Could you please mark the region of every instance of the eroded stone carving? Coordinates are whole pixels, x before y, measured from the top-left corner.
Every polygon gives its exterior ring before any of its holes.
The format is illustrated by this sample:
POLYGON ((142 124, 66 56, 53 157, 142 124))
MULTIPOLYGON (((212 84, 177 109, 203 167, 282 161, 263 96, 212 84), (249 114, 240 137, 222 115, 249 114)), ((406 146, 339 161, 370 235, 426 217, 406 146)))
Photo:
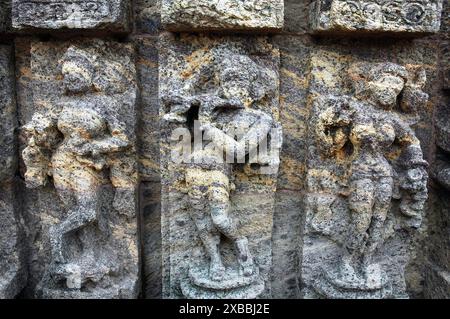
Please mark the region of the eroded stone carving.
MULTIPOLYGON (((418 228, 421 224, 424 207, 427 197, 427 164, 423 157, 420 143, 411 126, 416 121, 414 115, 428 101, 428 95, 422 91, 426 81, 425 70, 415 66, 404 67, 393 63, 376 63, 360 62, 349 66, 348 77, 355 95, 326 95, 316 97, 313 105, 310 131, 312 138, 308 162, 306 207, 308 232, 319 235, 319 239, 306 237, 311 246, 321 243, 323 251, 304 251, 305 268, 320 262, 319 273, 312 270, 305 276, 307 283, 318 295, 330 298, 379 298, 404 297, 405 293, 397 286, 404 284, 402 269, 393 270, 387 251, 383 245, 394 236, 395 228, 418 228), (309 281, 309 275, 315 279, 309 281)), ((313 296, 306 292, 307 297, 313 296)))
POLYGON ((162 0, 162 23, 170 30, 220 29, 226 29, 272 30, 282 29, 284 22, 284 2, 279 0, 242 0, 238 1, 232 0, 162 0))
POLYGON ((59 92, 49 90, 41 93, 53 95, 43 111, 36 111, 29 122, 21 128, 27 144, 21 154, 26 167, 25 178, 28 188, 46 187, 43 192, 53 185, 64 212, 56 212, 57 218, 48 229, 50 251, 50 261, 39 284, 39 293, 48 298, 132 298, 138 295, 138 274, 136 200, 137 176, 135 150, 135 105, 136 93, 135 70, 132 61, 133 52, 130 46, 94 40, 72 44, 37 44, 34 49, 37 56, 48 54, 54 50, 60 55, 58 70, 52 70, 59 80, 59 92))
POLYGON ((422 33, 438 32, 440 27, 440 21, 442 10, 443 0, 416 0, 412 1, 408 0, 353 0, 349 1, 345 0, 316 0, 311 5, 311 25, 313 32, 395 32, 422 33))
POLYGON ((267 282, 270 265, 270 238, 276 175, 279 162, 278 156, 281 140, 280 128, 276 119, 278 103, 278 51, 263 38, 250 41, 240 38, 182 36, 178 38, 167 34, 164 39, 166 48, 161 65, 160 95, 162 100, 161 114, 165 125, 163 136, 163 210, 168 212, 163 221, 163 234, 167 264, 171 270, 164 287, 166 296, 197 298, 255 298, 268 291, 267 282), (180 133, 185 143, 181 162, 171 158, 177 150, 176 142, 180 133), (270 141, 271 148, 269 152, 254 157, 259 146, 256 142, 259 137, 261 143, 270 141), (179 52, 186 52, 184 63, 178 59, 179 52), (238 154, 243 155, 237 163, 238 154))
POLYGON ((19 29, 37 28, 42 29, 102 29, 106 28, 111 31, 127 31, 129 28, 129 1, 121 0, 91 0, 87 1, 83 0, 12 0, 12 24, 14 28, 19 29))
POLYGON ((17 144, 15 131, 17 127, 16 106, 14 88, 14 74, 12 64, 11 46, 0 45, 0 144, 2 148, 0 155, 0 254, 0 299, 9 298, 14 298, 21 290, 24 286, 26 281, 26 274, 23 256, 24 250, 24 243, 22 229, 22 222, 20 212, 16 199, 16 190, 15 175, 17 167, 17 144))

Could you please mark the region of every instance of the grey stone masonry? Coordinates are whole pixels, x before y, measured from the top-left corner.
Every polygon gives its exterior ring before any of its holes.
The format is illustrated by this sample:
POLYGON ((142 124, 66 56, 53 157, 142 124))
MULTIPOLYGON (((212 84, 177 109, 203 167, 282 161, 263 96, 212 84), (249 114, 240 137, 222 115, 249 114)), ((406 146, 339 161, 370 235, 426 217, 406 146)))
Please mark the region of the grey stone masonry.
POLYGON ((130 0, 91 0, 87 1, 83 0, 12 0, 12 24, 13 28, 18 30, 29 29, 49 29, 53 30, 70 29, 88 29, 97 30, 105 29, 109 31, 124 32, 129 31, 130 0))

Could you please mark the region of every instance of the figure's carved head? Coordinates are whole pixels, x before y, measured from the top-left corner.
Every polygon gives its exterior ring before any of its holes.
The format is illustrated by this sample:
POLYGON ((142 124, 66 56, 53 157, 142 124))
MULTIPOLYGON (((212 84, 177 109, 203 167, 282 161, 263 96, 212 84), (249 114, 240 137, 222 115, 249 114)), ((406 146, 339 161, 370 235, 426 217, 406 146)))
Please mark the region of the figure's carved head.
POLYGON ((270 74, 270 70, 267 70, 259 65, 249 57, 245 55, 235 54, 230 53, 226 55, 219 67, 219 78, 222 96, 227 99, 238 99, 247 107, 251 106, 254 102, 262 100, 266 96, 271 94, 270 89, 275 78, 275 75, 270 74))
POLYGON ((398 99, 406 84, 408 77, 408 72, 405 67, 392 63, 356 63, 350 67, 349 72, 350 79, 353 81, 356 96, 359 98, 368 100, 385 109, 392 109, 397 105, 398 99))
POLYGON ((72 46, 67 51, 63 58, 62 63, 62 73, 64 77, 64 86, 67 92, 74 93, 84 93, 90 90, 92 86, 94 74, 95 71, 92 59, 87 52, 72 46))

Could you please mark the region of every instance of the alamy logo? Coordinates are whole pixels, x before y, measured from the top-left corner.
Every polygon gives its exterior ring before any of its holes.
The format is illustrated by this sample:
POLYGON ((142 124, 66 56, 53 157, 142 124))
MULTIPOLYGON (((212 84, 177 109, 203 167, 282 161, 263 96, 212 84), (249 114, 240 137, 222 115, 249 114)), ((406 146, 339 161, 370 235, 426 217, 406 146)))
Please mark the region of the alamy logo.
POLYGON ((184 127, 180 127, 173 130, 170 138, 171 144, 171 161, 177 164, 189 164, 207 166, 213 167, 218 165, 249 164, 259 169, 259 173, 264 174, 273 174, 277 172, 279 164, 279 155, 282 143, 282 135, 281 128, 272 126, 269 130, 263 127, 249 127, 245 125, 225 130, 219 128, 211 124, 203 124, 199 121, 194 121, 193 130, 184 127))

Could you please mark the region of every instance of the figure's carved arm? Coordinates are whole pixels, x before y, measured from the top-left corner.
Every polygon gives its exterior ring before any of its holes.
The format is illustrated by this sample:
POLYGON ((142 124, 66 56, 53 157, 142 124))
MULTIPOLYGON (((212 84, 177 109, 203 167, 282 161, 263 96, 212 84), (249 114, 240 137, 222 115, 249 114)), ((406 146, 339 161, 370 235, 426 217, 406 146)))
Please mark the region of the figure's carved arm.
MULTIPOLYGON (((348 133, 348 128, 352 121, 353 111, 342 104, 347 102, 341 99, 334 101, 333 105, 322 111, 314 118, 312 125, 314 128, 316 138, 320 147, 324 153, 331 155, 343 148, 349 138, 348 133)), ((326 102, 320 99, 315 102, 319 104, 326 102)), ((316 105, 315 108, 320 109, 320 105, 316 105)))
POLYGON ((177 94, 169 95, 161 97, 164 104, 170 111, 164 117, 164 119, 170 122, 183 122, 186 120, 185 115, 193 105, 197 105, 200 107, 199 114, 199 120, 208 121, 214 116, 214 113, 223 108, 230 108, 235 109, 240 108, 244 108, 243 104, 237 99, 225 99, 213 94, 206 94, 191 96, 181 96, 177 94))
POLYGON ((416 136, 413 130, 409 126, 409 125, 399 118, 394 115, 392 118, 396 135, 396 142, 402 147, 403 151, 402 150, 403 165, 408 168, 423 167, 427 167, 428 163, 423 159, 423 153, 421 148, 420 141, 416 136))
POLYGON ((130 146, 130 142, 122 136, 121 137, 111 136, 112 137, 107 137, 99 140, 95 140, 86 144, 82 148, 82 153, 87 154, 91 153, 93 156, 97 156, 101 154, 115 153, 120 152, 126 150, 130 146))
POLYGON ((421 216, 427 197, 427 186, 428 174, 426 169, 429 164, 424 160, 422 150, 420 146, 420 142, 410 127, 399 118, 394 118, 394 125, 396 132, 396 140, 401 146, 403 150, 400 161, 405 169, 400 186, 404 193, 401 200, 400 209, 402 214, 413 219, 413 227, 419 227, 422 218, 421 216))
POLYGON ((25 180, 28 187, 33 188, 41 187, 46 185, 48 180, 48 176, 51 175, 50 162, 51 154, 61 140, 61 135, 57 128, 57 117, 53 114, 49 114, 44 116, 40 113, 35 114, 30 122, 23 126, 21 131, 26 141, 26 146, 22 153, 22 158, 26 167, 25 180))
POLYGON ((259 143, 266 138, 267 138, 273 126, 273 119, 268 114, 261 112, 258 119, 250 128, 244 136, 238 141, 226 133, 210 124, 211 123, 204 124, 201 128, 205 130, 206 134, 217 147, 222 147, 231 154, 247 154, 255 152, 256 153, 259 143))

